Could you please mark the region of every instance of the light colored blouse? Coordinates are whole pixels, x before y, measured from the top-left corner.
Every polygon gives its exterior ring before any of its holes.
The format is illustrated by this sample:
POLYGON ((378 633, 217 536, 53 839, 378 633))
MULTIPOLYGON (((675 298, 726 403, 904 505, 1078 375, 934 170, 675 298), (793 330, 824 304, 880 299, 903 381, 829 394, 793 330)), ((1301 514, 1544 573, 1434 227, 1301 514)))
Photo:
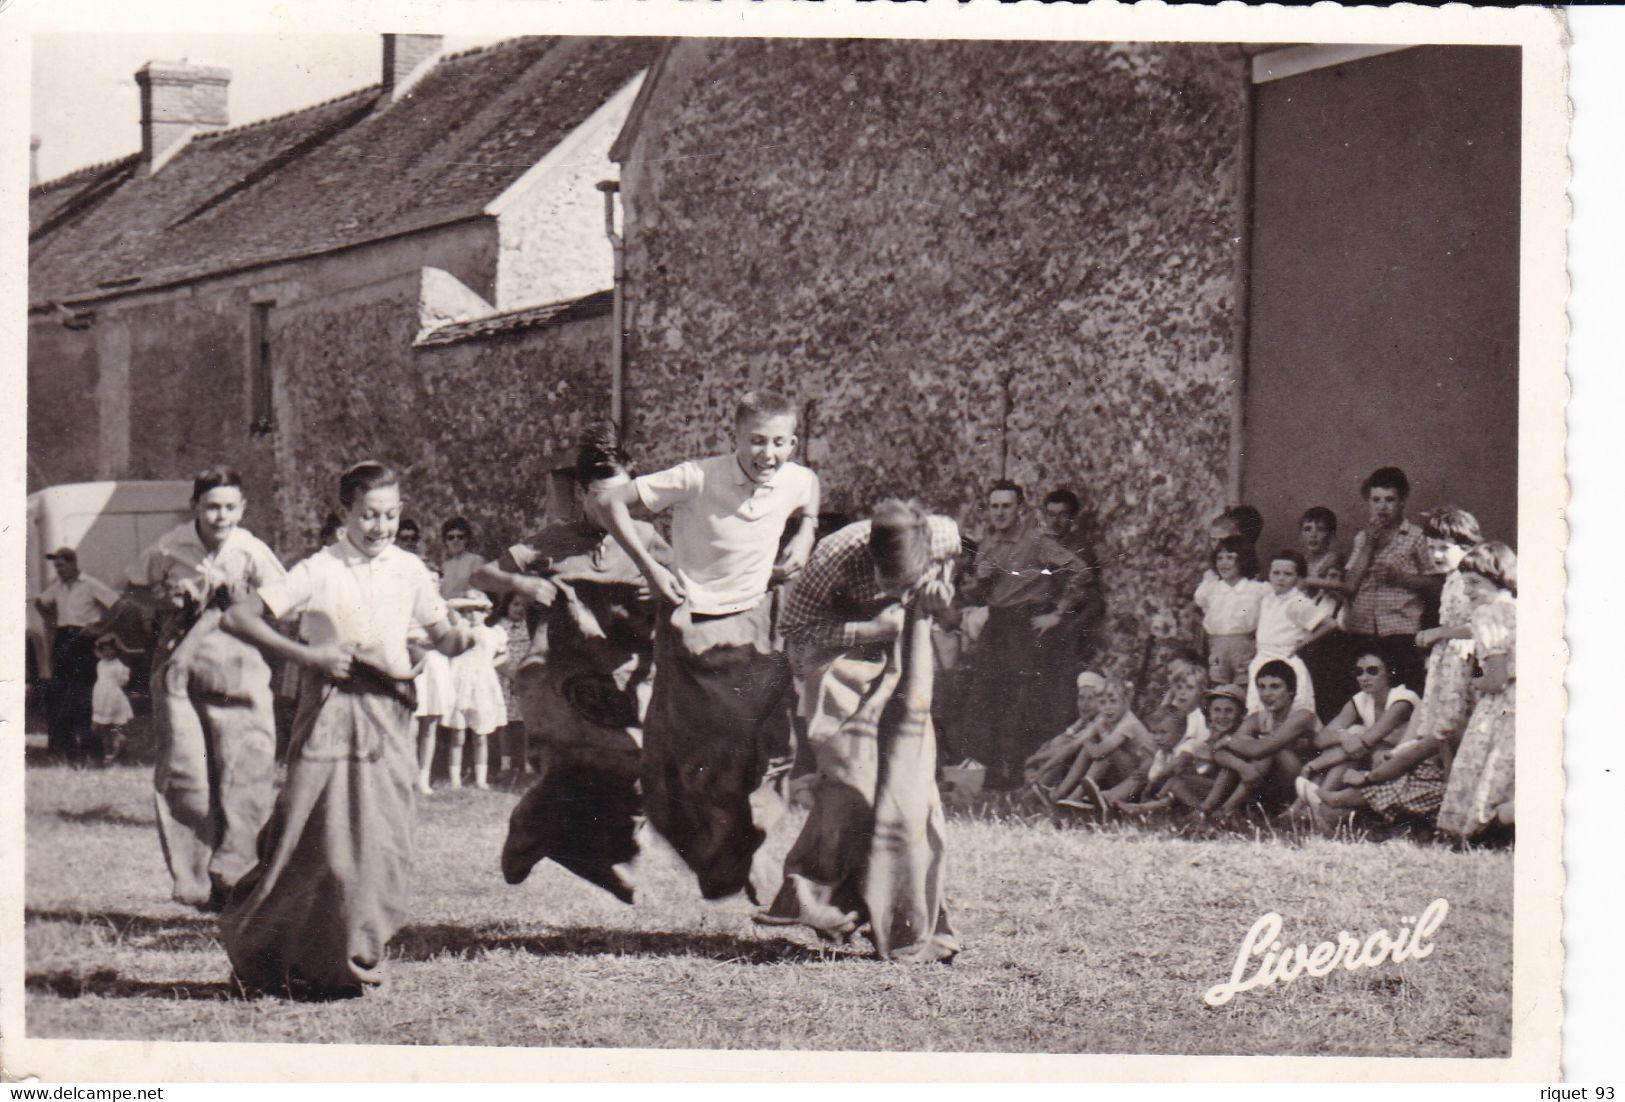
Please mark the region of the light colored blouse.
POLYGON ((1208 635, 1253 635, 1258 627, 1261 604, 1264 596, 1273 592, 1268 583, 1254 579, 1239 579, 1233 583, 1225 582, 1209 569, 1205 574, 1195 593, 1195 602, 1204 613, 1203 626, 1208 635))

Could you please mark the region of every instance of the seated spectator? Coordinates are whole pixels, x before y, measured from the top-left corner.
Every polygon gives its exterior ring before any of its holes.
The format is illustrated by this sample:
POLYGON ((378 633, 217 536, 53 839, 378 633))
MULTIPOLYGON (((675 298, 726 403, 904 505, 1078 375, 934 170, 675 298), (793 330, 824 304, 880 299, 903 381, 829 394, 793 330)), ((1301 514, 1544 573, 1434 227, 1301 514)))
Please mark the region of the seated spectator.
POLYGON ((1228 684, 1209 688, 1202 696, 1203 709, 1190 716, 1186 736, 1176 745, 1172 754, 1160 770, 1154 768, 1150 778, 1150 798, 1142 807, 1146 810, 1155 810, 1179 804, 1189 809, 1199 809, 1210 794, 1221 771, 1214 763, 1212 744, 1230 737, 1237 731, 1245 715, 1245 694, 1239 686, 1228 684))
POLYGON ((1339 714, 1314 739, 1315 748, 1321 752, 1304 766, 1304 774, 1310 781, 1324 775, 1319 785, 1327 791, 1342 787, 1344 771, 1351 766, 1364 768, 1376 747, 1396 745, 1420 700, 1415 693, 1396 681, 1395 671, 1383 654, 1372 648, 1360 648, 1356 655, 1355 676, 1359 690, 1339 714))
POLYGON ((1298 674, 1289 663, 1272 659, 1259 669, 1255 685, 1262 706, 1248 715, 1234 734, 1212 742, 1213 763, 1223 771, 1202 806, 1205 812, 1234 813, 1259 794, 1264 783, 1272 774, 1283 779, 1296 778, 1303 764, 1297 750, 1312 737, 1320 724, 1314 713, 1297 701, 1298 674))
POLYGON ((1063 731, 1042 745, 1024 764, 1024 782, 1037 794, 1045 796, 1050 788, 1064 776, 1084 736, 1100 712, 1101 695, 1107 681, 1098 673, 1086 670, 1076 677, 1076 719, 1063 731))
POLYGON ((1107 679, 1101 698, 1100 714, 1084 733, 1067 773, 1054 791, 1057 805, 1103 814, 1110 804, 1127 798, 1143 781, 1156 750, 1155 742, 1143 723, 1131 712, 1132 686, 1116 676, 1107 679))

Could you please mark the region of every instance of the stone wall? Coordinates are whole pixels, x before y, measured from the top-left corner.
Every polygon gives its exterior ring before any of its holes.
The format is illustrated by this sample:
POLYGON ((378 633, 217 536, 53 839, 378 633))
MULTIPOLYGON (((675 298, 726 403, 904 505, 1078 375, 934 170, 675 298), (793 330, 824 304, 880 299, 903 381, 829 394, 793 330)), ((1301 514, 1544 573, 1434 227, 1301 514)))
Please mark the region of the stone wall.
POLYGON ((915 494, 974 528, 987 485, 1004 471, 1036 497, 1058 484, 1075 488, 1097 518, 1115 645, 1126 653, 1142 646, 1155 610, 1185 605, 1207 549, 1203 519, 1224 504, 1234 368, 1235 254, 1239 238, 1238 153, 1243 135, 1245 66, 1238 50, 1221 46, 685 40, 670 55, 622 165, 629 239, 629 395, 632 443, 651 464, 723 447, 732 400, 747 386, 780 387, 807 405, 807 455, 823 476, 828 507, 856 513, 886 493, 915 494))

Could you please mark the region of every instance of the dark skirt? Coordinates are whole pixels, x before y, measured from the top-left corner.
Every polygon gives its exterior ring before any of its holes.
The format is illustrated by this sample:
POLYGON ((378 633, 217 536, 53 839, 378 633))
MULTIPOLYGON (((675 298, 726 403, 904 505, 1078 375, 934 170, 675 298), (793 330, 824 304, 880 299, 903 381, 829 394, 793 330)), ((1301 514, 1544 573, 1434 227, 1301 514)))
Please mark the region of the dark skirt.
POLYGON ((783 807, 769 790, 789 771, 790 723, 784 700, 791 679, 784 655, 773 647, 771 603, 766 599, 750 610, 723 616, 692 616, 685 607, 662 615, 655 636, 655 675, 645 724, 641 775, 645 811, 649 820, 695 873, 705 899, 721 898, 750 888, 752 858, 766 835, 761 821, 783 807))

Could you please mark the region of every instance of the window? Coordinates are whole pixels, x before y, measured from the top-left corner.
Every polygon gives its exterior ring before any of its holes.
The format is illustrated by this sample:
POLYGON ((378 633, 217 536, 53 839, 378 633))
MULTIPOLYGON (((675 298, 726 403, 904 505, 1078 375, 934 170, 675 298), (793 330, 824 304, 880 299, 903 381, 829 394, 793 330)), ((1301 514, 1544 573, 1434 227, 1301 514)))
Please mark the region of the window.
POLYGON ((267 302, 252 303, 250 342, 249 398, 250 404, 250 432, 254 435, 267 435, 273 430, 272 355, 270 341, 270 315, 275 303, 267 302))

